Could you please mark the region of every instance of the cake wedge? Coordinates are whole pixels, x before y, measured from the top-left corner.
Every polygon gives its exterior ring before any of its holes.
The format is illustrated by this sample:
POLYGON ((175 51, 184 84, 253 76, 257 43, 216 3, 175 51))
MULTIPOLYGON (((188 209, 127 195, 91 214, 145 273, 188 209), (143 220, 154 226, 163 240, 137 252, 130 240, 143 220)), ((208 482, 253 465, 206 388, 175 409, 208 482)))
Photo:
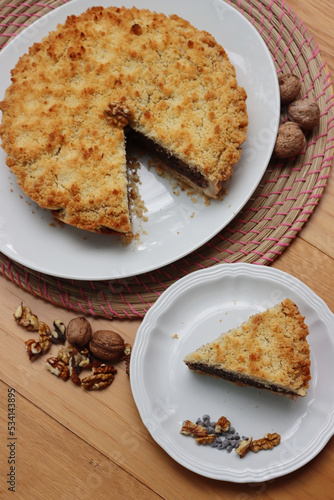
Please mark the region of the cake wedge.
POLYGON ((273 393, 289 396, 293 398, 306 395, 311 377, 310 366, 310 351, 307 339, 309 331, 304 319, 297 306, 290 298, 286 299, 261 313, 254 314, 247 321, 223 334, 184 357, 184 362, 189 368, 199 373, 219 377, 239 385, 249 386, 268 390, 273 393))

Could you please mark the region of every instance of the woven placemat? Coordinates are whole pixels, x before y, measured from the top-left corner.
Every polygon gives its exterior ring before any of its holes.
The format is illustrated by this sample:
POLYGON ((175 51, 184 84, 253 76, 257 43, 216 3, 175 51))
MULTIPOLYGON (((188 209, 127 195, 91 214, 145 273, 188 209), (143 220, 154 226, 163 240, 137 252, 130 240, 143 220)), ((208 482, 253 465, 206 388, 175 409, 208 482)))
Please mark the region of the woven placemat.
MULTIPOLYGON (((231 0, 227 2, 241 12, 255 27, 262 36, 272 55, 278 73, 294 72, 302 81, 302 94, 317 99, 321 112, 320 125, 308 134, 306 151, 292 161, 271 161, 256 191, 244 208, 228 226, 206 244, 186 257, 156 271, 120 280, 90 282, 59 279, 39 273, 20 265, 0 253, 1 274, 32 294, 81 314, 89 314, 111 318, 142 318, 161 293, 175 281, 196 270, 222 263, 244 262, 269 266, 294 240, 317 206, 325 188, 333 160, 334 146, 334 94, 329 72, 315 41, 303 23, 285 3, 277 0, 231 0)), ((63 4, 65 0, 47 0, 42 3, 30 0, 25 2, 0 0, 0 49, 35 20, 63 4)), ((261 138, 258 144, 254 144, 255 152, 261 145, 261 138)), ((282 122, 286 117, 282 114, 282 122)))

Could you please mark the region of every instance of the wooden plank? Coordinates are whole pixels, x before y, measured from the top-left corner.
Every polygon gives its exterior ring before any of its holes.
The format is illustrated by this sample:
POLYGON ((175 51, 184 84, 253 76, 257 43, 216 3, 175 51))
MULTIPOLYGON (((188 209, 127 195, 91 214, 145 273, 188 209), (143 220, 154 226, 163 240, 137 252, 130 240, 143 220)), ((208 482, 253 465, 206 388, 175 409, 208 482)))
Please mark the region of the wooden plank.
POLYGON ((333 210, 334 188, 334 182, 332 178, 330 178, 317 207, 314 212, 310 217, 310 220, 305 224, 300 233, 299 237, 314 246, 325 254, 333 259, 334 257, 334 214, 333 210))
POLYGON ((324 254, 313 245, 304 241, 299 237, 274 263, 272 267, 283 270, 299 279, 304 283, 326 302, 329 308, 334 312, 333 278, 334 274, 334 261, 331 257, 324 254))
POLYGON ((11 494, 9 488, 13 488, 18 498, 33 498, 37 500, 51 499, 68 500, 75 498, 110 498, 132 500, 156 500, 160 497, 93 447, 87 444, 54 419, 46 414, 18 393, 15 396, 15 414, 16 426, 15 437, 7 437, 8 417, 6 404, 9 386, 0 382, 0 423, 1 435, 0 492, 11 494))
POLYGON ((332 41, 333 35, 334 4, 331 0, 325 0, 321 2, 317 0, 309 0, 305 1, 297 0, 290 0, 286 3, 286 7, 290 7, 292 11, 294 11, 303 22, 304 26, 307 26, 309 32, 313 35, 316 42, 319 46, 323 57, 330 68, 334 68, 334 49, 332 41))
MULTIPOLYGON (((238 494, 249 495, 260 490, 261 486, 237 485, 209 480, 184 469, 173 461, 152 439, 140 419, 134 403, 124 365, 119 366, 119 371, 112 386, 99 393, 87 393, 70 382, 65 383, 48 373, 44 367, 44 359, 37 360, 33 363, 29 362, 24 347, 24 341, 31 335, 15 324, 12 314, 18 304, 23 299, 41 319, 49 323, 58 316, 66 322, 74 315, 69 311, 63 310, 34 297, 15 286, 7 280, 0 279, 0 295, 6 298, 6 306, 3 312, 0 330, 3 352, 9 353, 2 361, 1 378, 27 400, 26 416, 37 407, 47 418, 46 428, 52 419, 70 432, 71 440, 81 439, 86 445, 97 450, 106 458, 149 487, 157 494, 165 498, 189 498, 200 499, 204 490, 212 498, 235 498, 238 494)), ((334 269, 333 260, 323 255, 322 260, 325 265, 319 267, 320 279, 315 287, 309 272, 311 262, 320 258, 321 253, 302 240, 297 240, 277 262, 277 267, 282 267, 312 285, 314 291, 325 299, 330 297, 330 274, 334 269)), ((133 340, 139 321, 125 322, 116 320, 92 319, 93 327, 113 328, 121 332, 128 342, 133 340)), ((285 491, 281 480, 265 483, 265 490, 261 498, 280 498, 280 491, 285 491)), ((333 467, 334 440, 319 455, 320 468, 328 464, 333 467)), ((308 475, 300 473, 307 490, 312 491, 312 485, 308 475)), ((47 475, 49 483, 57 482, 58 478, 50 468, 47 475)), ((45 453, 41 440, 37 451, 43 462, 45 453)), ((325 489, 333 487, 329 475, 324 484, 325 489)), ((65 436, 58 438, 59 447, 63 447, 65 436)), ((319 473, 314 470, 314 474, 317 478, 319 473)), ((23 469, 30 466, 21 464, 23 469)))

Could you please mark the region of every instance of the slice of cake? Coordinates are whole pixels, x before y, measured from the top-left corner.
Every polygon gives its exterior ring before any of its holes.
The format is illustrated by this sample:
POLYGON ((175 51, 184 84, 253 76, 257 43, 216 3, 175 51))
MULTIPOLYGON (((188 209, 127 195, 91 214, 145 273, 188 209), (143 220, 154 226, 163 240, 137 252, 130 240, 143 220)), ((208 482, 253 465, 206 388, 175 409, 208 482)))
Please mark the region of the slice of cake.
POLYGON ((253 315, 245 322, 238 327, 231 330, 185 357, 184 361, 189 368, 200 373, 219 377, 237 384, 251 386, 261 389, 266 389, 274 393, 288 395, 292 397, 305 396, 311 376, 310 371, 310 353, 307 338, 309 331, 297 306, 291 299, 288 298, 275 306, 261 313, 253 315))
POLYGON ((2 117, 0 132, 3 148, 7 154, 7 164, 15 174, 19 185, 30 198, 64 222, 86 230, 101 232, 131 233, 130 197, 126 161, 126 141, 134 137, 156 152, 164 159, 175 176, 208 197, 219 198, 224 181, 229 178, 241 154, 240 146, 246 138, 248 121, 245 90, 238 85, 235 70, 224 50, 211 35, 194 27, 176 15, 168 16, 138 8, 94 7, 78 16, 71 16, 40 42, 35 44, 19 60, 12 72, 12 81, 0 106, 2 117))

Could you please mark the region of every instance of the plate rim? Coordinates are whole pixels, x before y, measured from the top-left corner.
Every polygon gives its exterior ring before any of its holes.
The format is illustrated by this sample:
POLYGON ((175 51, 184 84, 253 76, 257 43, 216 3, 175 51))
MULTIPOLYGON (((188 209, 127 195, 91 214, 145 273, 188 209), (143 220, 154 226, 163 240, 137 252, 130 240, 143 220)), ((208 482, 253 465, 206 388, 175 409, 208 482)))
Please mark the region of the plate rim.
MULTIPOLYGON (((294 292, 301 293, 310 300, 309 304, 321 314, 321 319, 325 324, 327 333, 334 322, 334 315, 326 303, 313 290, 300 280, 287 272, 275 268, 238 262, 229 264, 218 264, 210 268, 201 269, 185 276, 170 286, 157 300, 147 313, 136 334, 132 350, 130 369, 130 382, 132 394, 141 419, 146 428, 154 440, 171 458, 184 467, 198 474, 212 479, 240 483, 265 481, 286 475, 304 466, 319 454, 334 434, 334 403, 327 413, 327 419, 323 427, 314 434, 312 441, 295 456, 281 464, 274 463, 272 467, 258 470, 247 468, 243 471, 237 471, 229 470, 212 472, 211 470, 201 471, 194 465, 196 461, 195 457, 191 457, 191 463, 182 460, 175 450, 168 448, 157 429, 150 429, 145 423, 148 417, 145 413, 145 404, 139 399, 142 395, 146 396, 143 386, 138 386, 140 359, 146 348, 149 338, 148 330, 154 323, 165 305, 172 303, 179 294, 185 292, 190 284, 195 284, 213 279, 221 279, 228 274, 234 277, 247 274, 247 277, 275 279, 275 283, 282 283, 286 284, 286 280, 296 285, 294 292)), ((328 338, 334 349, 334 336, 328 338)))
MULTIPOLYGON (((126 269, 122 266, 116 266, 113 261, 116 256, 112 255, 108 263, 112 263, 112 269, 103 274, 101 269, 90 271, 88 266, 83 266, 82 270, 70 271, 69 266, 63 271, 57 270, 53 271, 52 265, 41 264, 38 260, 33 261, 31 257, 17 252, 0 239, 0 249, 3 254, 18 263, 34 271, 59 278, 83 281, 91 280, 98 281, 127 278, 153 271, 162 267, 167 266, 199 249, 227 226, 240 211, 251 197, 258 186, 269 163, 275 143, 273 138, 264 161, 262 169, 258 174, 252 188, 247 192, 247 196, 237 201, 237 205, 233 213, 228 214, 223 224, 219 225, 201 238, 189 248, 185 249, 174 255, 165 257, 161 262, 147 263, 134 269, 126 269)), ((45 24, 53 17, 57 20, 64 10, 67 16, 71 14, 74 4, 79 5, 81 0, 74 0, 70 3, 64 4, 42 16, 15 37, 0 53, 0 60, 3 55, 10 54, 25 36, 27 29, 45 24)), ((276 70, 270 51, 260 34, 248 19, 244 16, 232 5, 223 3, 225 8, 243 23, 247 24, 253 35, 262 46, 268 57, 266 58, 274 74, 276 70)), ((279 126, 280 112, 279 85, 276 79, 275 94, 277 113, 275 120, 272 124, 276 132, 279 126)), ((85 6, 80 8, 80 13, 92 6, 97 5, 96 1, 86 0, 85 6)), ((215 5, 218 0, 197 0, 197 2, 215 5)), ((137 0, 132 3, 142 9, 141 0, 137 0)), ((25 52, 32 43, 36 40, 25 44, 25 52)), ((114 5, 114 2, 106 0, 109 6, 114 5)), ((71 251, 76 252, 78 248, 74 247, 71 251)), ((161 4, 161 12, 164 6, 161 4)), ((87 234, 83 232, 83 237, 87 234)))

